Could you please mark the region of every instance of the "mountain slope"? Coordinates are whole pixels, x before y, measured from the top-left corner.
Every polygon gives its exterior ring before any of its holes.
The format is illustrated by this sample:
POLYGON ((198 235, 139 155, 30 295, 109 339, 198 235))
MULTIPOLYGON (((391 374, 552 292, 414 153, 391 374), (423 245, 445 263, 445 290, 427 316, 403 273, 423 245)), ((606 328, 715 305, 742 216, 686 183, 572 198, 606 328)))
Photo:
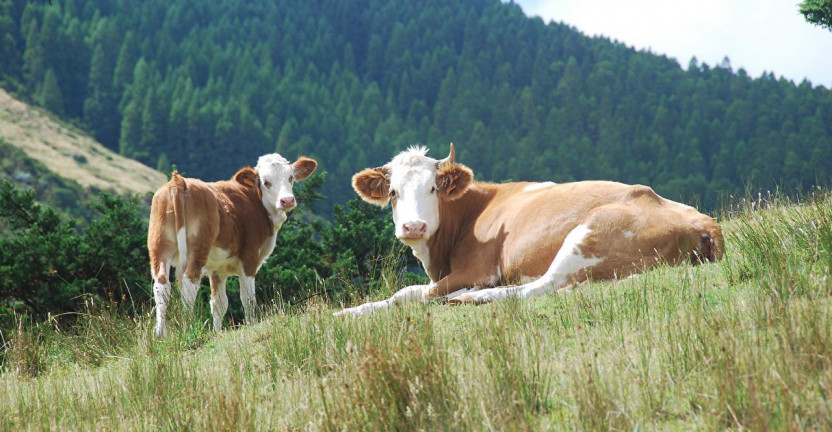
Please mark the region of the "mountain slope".
POLYGON ((772 73, 754 78, 724 62, 713 67, 693 61, 684 68, 675 61, 601 38, 590 38, 567 26, 526 17, 516 5, 495 0, 440 0, 422 3, 408 0, 223 0, 195 3, 183 0, 102 1, 67 0, 55 5, 21 0, 0 0, 0 50, 0 81, 54 112, 84 126, 105 146, 154 167, 175 164, 190 175, 210 180, 226 178, 241 166, 255 163, 259 155, 276 150, 290 159, 302 154, 318 158, 321 169, 331 173, 323 190, 332 205, 354 197, 347 180, 358 170, 386 162, 397 152, 412 144, 428 144, 434 156, 443 156, 449 142, 456 142, 460 161, 469 165, 481 180, 554 180, 606 179, 648 184, 665 197, 718 208, 722 194, 741 194, 749 187, 795 189, 829 181, 832 163, 832 94, 827 88, 776 79, 772 73))
POLYGON ((16 99, 4 90, 0 88, 0 140, 23 151, 28 157, 40 162, 57 175, 72 180, 89 189, 96 190, 109 191, 120 194, 143 194, 153 191, 166 181, 165 175, 144 165, 137 161, 119 155, 109 150, 82 131, 58 121, 41 109, 33 108, 16 99))

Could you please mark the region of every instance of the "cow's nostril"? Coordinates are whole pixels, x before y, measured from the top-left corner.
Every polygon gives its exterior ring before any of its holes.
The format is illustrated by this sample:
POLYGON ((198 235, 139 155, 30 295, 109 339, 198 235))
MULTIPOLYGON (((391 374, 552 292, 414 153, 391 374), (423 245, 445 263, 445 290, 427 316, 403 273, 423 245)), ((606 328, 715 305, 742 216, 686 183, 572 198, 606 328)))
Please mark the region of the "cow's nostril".
POLYGON ((281 207, 289 207, 294 206, 296 202, 294 197, 286 197, 280 199, 280 203, 281 207))
POLYGON ((405 234, 422 234, 426 233, 426 223, 422 222, 407 222, 409 223, 404 223, 402 227, 405 234))

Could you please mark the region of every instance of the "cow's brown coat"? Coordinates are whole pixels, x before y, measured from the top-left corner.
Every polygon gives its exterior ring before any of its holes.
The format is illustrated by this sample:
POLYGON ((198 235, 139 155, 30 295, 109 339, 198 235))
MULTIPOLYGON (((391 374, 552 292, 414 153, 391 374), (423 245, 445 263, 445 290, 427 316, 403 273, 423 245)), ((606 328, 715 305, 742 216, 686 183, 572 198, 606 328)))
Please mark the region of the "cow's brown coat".
MULTIPOLYGON (((439 200, 440 223, 437 230, 427 241, 430 259, 427 273, 436 284, 428 296, 443 296, 463 288, 518 284, 523 278, 538 278, 547 271, 568 234, 579 225, 587 225, 591 232, 581 245, 582 256, 601 258, 601 262, 573 276, 572 282, 581 282, 589 277, 600 280, 622 277, 651 268, 661 263, 716 261, 724 255, 723 237, 720 228, 713 219, 691 207, 660 197, 650 187, 603 181, 589 181, 548 185, 530 191, 524 188, 536 184, 523 182, 500 184, 473 182, 469 169, 459 164, 450 164, 437 169, 437 189, 454 193, 454 197, 439 200), (629 239, 624 232, 633 233, 629 239)), ((364 170, 353 178, 353 186, 362 198, 377 205, 385 205, 390 182, 385 182, 384 168, 364 170)))

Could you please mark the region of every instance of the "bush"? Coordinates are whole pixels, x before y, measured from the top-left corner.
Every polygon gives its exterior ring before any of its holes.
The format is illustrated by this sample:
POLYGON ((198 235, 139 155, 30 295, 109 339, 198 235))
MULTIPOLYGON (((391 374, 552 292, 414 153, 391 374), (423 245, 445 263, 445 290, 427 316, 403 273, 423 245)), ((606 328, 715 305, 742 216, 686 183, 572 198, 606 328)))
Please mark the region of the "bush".
MULTIPOLYGON (((0 226, 3 230, 0 240, 0 302, 5 310, 0 325, 5 327, 11 324, 8 312, 39 315, 79 310, 87 296, 119 301, 128 297, 130 285, 141 286, 138 282, 146 280, 147 254, 145 241, 146 225, 137 212, 138 202, 135 197, 129 199, 102 194, 94 208, 102 216, 95 220, 81 233, 77 221, 35 201, 33 191, 19 189, 5 180, 0 187, 0 226)), ((142 295, 146 299, 147 293, 137 289, 142 295)))

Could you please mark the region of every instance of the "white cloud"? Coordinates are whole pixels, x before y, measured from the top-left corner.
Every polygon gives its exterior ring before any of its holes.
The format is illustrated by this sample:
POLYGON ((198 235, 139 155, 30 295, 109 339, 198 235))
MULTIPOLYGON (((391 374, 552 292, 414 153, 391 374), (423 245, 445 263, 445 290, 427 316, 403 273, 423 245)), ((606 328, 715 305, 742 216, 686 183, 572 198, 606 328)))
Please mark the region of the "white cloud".
POLYGON ((814 84, 832 88, 832 32, 808 23, 797 11, 798 0, 781 1, 725 0, 700 0, 696 2, 641 0, 515 0, 528 16, 539 16, 547 22, 551 20, 568 24, 588 35, 602 35, 640 49, 649 49, 653 52, 675 58, 685 68, 693 55, 699 60, 712 66, 720 63, 727 55, 734 70, 742 68, 752 77, 758 77, 765 71, 799 82, 806 78, 814 84))

